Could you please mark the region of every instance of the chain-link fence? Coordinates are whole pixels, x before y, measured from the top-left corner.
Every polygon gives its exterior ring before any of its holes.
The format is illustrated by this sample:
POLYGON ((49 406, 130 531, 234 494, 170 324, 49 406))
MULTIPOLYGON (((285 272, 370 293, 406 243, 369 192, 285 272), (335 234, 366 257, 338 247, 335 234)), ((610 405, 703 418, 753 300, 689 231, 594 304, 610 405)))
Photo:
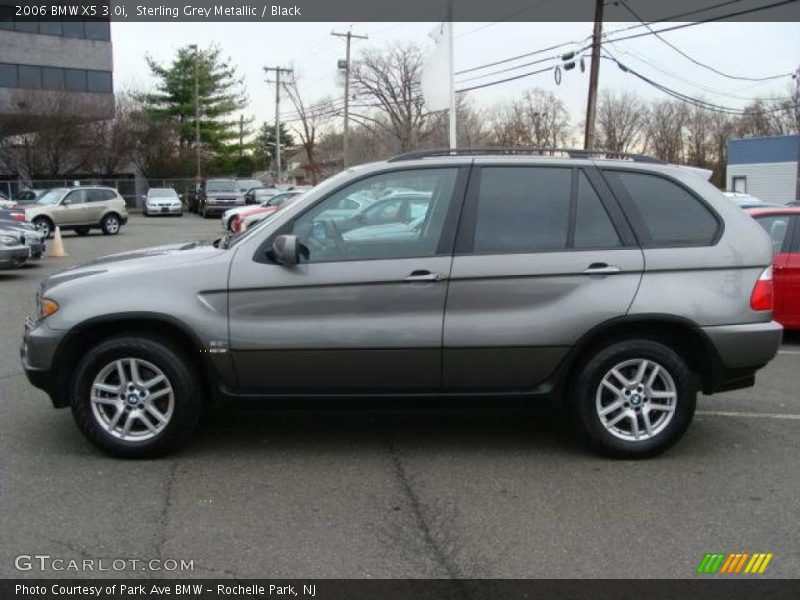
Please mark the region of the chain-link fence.
POLYGON ((128 208, 137 208, 142 206, 144 196, 150 188, 163 187, 175 189, 186 205, 191 195, 195 193, 195 178, 167 179, 149 179, 129 177, 108 179, 100 178, 69 178, 25 181, 19 180, 12 180, 0 181, 0 193, 11 200, 20 192, 27 189, 40 190, 62 187, 70 187, 90 185, 98 185, 114 188, 125 200, 128 208))

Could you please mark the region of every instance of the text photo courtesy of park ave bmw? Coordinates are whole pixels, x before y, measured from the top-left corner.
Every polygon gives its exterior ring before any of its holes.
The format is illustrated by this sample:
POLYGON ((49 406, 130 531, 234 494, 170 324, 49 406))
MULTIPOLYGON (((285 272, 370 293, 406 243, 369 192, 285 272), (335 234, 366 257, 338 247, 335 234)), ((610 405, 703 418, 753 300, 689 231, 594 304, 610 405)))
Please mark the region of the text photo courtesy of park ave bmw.
POLYGON ((589 598, 629 599, 798 598, 800 576, 800 0, 296 0, 291 3, 260 0, 0 0, 0 599, 302 598, 326 600, 589 598))

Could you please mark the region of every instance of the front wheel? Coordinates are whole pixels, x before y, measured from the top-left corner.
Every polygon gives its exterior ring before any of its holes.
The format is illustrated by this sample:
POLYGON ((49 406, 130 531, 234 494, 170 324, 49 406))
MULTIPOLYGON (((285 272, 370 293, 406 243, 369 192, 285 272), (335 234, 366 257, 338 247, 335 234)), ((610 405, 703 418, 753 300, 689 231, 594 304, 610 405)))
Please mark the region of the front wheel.
POLYGON ((189 367, 190 362, 180 351, 157 339, 135 336, 121 336, 104 341, 90 350, 79 363, 71 392, 71 407, 76 423, 90 442, 105 452, 120 457, 143 458, 163 455, 185 441, 195 429, 200 413, 200 391, 194 371, 189 367))
POLYGON ((49 238, 51 234, 53 229, 52 222, 48 218, 44 217, 38 217, 33 220, 33 225, 36 227, 37 231, 43 235, 45 239, 49 238))
POLYGON ((585 363, 579 372, 572 399, 581 430, 591 445, 602 453, 621 458, 642 458, 656 455, 668 449, 684 435, 693 417, 696 403, 696 391, 691 370, 681 356, 668 346, 651 340, 633 340, 620 341, 599 351, 585 363))

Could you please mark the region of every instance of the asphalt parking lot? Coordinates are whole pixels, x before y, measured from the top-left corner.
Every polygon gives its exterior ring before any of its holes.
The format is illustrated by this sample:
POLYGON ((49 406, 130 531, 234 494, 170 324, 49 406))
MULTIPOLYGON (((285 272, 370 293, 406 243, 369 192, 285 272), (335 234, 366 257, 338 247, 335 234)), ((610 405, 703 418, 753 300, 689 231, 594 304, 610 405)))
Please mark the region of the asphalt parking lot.
MULTIPOLYGON (((19 365, 18 352, 24 317, 31 313, 38 280, 64 267, 104 254, 171 242, 214 237, 219 231, 219 219, 204 221, 196 217, 146 219, 135 215, 118 236, 64 234, 69 259, 47 259, 26 269, 0 273, 0 577, 43 576, 40 571, 18 572, 13 561, 19 554, 45 554, 66 559, 168 558, 194 560, 194 571, 178 574, 187 577, 309 577, 330 578, 515 577, 690 578, 706 552, 769 552, 775 555, 763 577, 798 577, 800 569, 800 336, 790 337, 752 389, 701 398, 695 422, 682 442, 661 458, 636 462, 608 460, 587 453, 553 412, 440 411, 238 412, 221 422, 205 424, 193 442, 178 454, 156 461, 125 461, 106 458, 84 441, 67 410, 54 411, 45 395, 28 385, 19 365)), ((173 576, 177 573, 124 571, 94 573, 100 576, 173 576)), ((87 573, 47 571, 46 576, 82 577, 87 573)))

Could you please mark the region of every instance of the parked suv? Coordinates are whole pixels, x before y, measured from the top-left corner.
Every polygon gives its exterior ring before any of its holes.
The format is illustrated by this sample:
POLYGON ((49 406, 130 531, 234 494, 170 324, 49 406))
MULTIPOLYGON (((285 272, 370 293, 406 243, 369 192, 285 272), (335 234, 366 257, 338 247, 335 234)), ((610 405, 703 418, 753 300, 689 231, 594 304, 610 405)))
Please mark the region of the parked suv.
POLYGON ((228 209, 245 205, 245 197, 243 192, 239 188, 237 181, 233 179, 208 179, 201 189, 199 198, 198 211, 204 218, 221 214, 228 209))
POLYGON ((124 200, 115 189, 106 187, 82 186, 70 188, 56 188, 48 190, 33 204, 25 205, 26 219, 34 224, 41 233, 48 238, 57 225, 63 230, 73 230, 80 235, 87 235, 91 229, 101 229, 105 235, 116 235, 120 230, 121 226, 127 223, 128 215, 124 200))
POLYGON ((27 322, 20 356, 30 382, 48 392, 55 407, 70 407, 81 431, 99 448, 121 457, 162 454, 192 434, 204 404, 245 398, 297 402, 302 398, 359 397, 380 405, 391 399, 416 397, 434 405, 436 400, 469 397, 490 405, 509 400, 556 399, 568 408, 586 439, 599 451, 622 457, 645 457, 665 450, 683 435, 693 417, 698 390, 707 394, 754 385, 754 374, 776 355, 783 331, 772 319, 771 244, 761 227, 695 172, 640 157, 610 159, 581 152, 552 157, 508 150, 416 153, 350 169, 320 184, 296 203, 243 234, 208 243, 187 243, 112 255, 45 279, 37 296, 37 315, 27 322), (410 219, 407 211, 397 211, 397 223, 358 226, 342 232, 341 208, 349 199, 378 200, 397 190, 430 199, 410 219))

